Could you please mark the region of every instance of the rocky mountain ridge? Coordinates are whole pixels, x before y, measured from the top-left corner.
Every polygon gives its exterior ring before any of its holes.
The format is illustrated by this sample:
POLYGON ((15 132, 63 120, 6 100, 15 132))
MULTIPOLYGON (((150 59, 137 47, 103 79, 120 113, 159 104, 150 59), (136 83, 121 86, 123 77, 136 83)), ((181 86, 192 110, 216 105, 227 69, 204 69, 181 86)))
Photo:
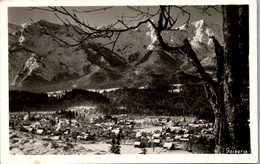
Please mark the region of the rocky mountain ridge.
MULTIPOLYGON (((171 83, 175 80, 173 75, 177 72, 184 72, 190 74, 194 74, 194 70, 190 63, 188 58, 179 54, 171 54, 162 50, 158 45, 153 29, 147 24, 141 26, 137 29, 122 33, 119 38, 112 54, 110 50, 112 45, 103 47, 109 40, 103 38, 88 40, 79 46, 71 47, 65 47, 60 44, 51 37, 43 34, 39 28, 39 26, 44 28, 57 37, 68 42, 76 42, 72 40, 80 37, 70 26, 50 23, 44 20, 40 20, 30 24, 24 24, 20 26, 9 24, 9 86, 10 90, 24 90, 37 92, 75 88, 98 88, 121 87, 135 87, 147 85, 156 85, 162 83, 171 83)), ((208 36, 214 35, 223 44, 223 35, 220 26, 203 20, 184 25, 173 31, 165 32, 162 35, 167 42, 172 45, 181 45, 184 39, 188 38, 193 48, 201 62, 208 70, 211 74, 215 63, 215 57, 212 43, 208 36)))

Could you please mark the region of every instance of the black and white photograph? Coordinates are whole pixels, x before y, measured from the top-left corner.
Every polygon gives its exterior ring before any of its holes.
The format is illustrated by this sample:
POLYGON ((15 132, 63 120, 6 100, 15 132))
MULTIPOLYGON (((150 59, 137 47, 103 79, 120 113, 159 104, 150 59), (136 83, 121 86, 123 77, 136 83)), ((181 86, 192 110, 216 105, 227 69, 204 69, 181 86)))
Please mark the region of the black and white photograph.
POLYGON ((72 155, 75 160, 79 157, 88 161, 88 157, 94 158, 96 162, 108 158, 110 162, 118 159, 137 162, 151 161, 150 158, 163 162, 186 161, 195 162, 197 156, 201 162, 204 155, 210 155, 208 162, 248 161, 257 162, 258 147, 257 130, 257 65, 256 38, 252 32, 256 32, 256 1, 248 0, 242 3, 224 4, 207 3, 203 4, 190 3, 145 4, 136 4, 94 3, 88 4, 69 3, 24 4, 20 6, 12 3, 5 5, 7 30, 4 34, 7 42, 3 47, 5 66, 1 66, 1 78, 5 79, 1 84, 1 109, 7 114, 1 114, 1 134, 5 133, 5 137, 1 137, 1 143, 7 144, 1 148, 1 154, 5 154, 10 158, 30 158, 32 163, 50 163, 46 158, 50 155, 58 161, 60 156, 66 158, 72 155), (239 156, 251 157, 247 159, 239 160, 239 156), (191 161, 187 157, 196 158, 191 161), (223 159, 217 156, 225 155, 223 159))

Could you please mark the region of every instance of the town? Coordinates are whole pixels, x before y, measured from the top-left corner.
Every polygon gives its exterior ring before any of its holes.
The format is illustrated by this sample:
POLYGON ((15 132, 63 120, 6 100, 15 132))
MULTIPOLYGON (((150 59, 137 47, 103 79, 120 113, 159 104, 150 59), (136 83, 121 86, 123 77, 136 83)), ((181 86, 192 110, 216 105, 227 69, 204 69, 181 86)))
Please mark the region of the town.
MULTIPOLYGON (((38 138, 43 141, 40 146, 47 147, 54 150, 60 148, 64 151, 56 152, 53 154, 65 154, 75 149, 77 145, 91 146, 96 145, 104 145, 94 149, 92 153, 99 154, 147 154, 174 153, 180 151, 188 153, 214 153, 214 147, 213 124, 205 120, 186 116, 142 116, 126 114, 114 115, 106 115, 97 112, 96 106, 80 106, 69 109, 52 112, 14 112, 10 113, 9 128, 10 126, 10 150, 11 154, 17 154, 22 153, 34 155, 33 151, 25 151, 23 146, 27 142, 21 140, 19 134, 38 138), (26 142, 22 144, 18 143, 26 142)), ((86 151, 81 154, 90 154, 86 151)), ((32 141, 26 139, 28 143, 32 141)))

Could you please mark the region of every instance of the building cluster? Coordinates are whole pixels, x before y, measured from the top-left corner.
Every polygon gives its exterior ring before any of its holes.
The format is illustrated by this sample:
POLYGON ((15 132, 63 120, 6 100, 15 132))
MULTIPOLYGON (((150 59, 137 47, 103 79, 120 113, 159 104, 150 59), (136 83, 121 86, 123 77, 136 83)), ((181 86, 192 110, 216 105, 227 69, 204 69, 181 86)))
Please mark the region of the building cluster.
POLYGON ((171 84, 169 85, 170 89, 169 88, 168 92, 176 93, 179 93, 183 91, 183 88, 184 84, 171 84))
MULTIPOLYGON (((63 140, 68 142, 76 140, 95 141, 111 141, 111 139, 118 135, 120 135, 122 139, 129 139, 134 138, 135 134, 134 130, 134 123, 125 119, 119 119, 116 117, 108 117, 96 115, 98 116, 90 118, 86 115, 81 114, 83 113, 76 114, 75 118, 67 116, 63 114, 57 113, 59 114, 50 114, 40 115, 38 114, 30 117, 26 114, 27 115, 11 115, 9 123, 10 127, 23 132, 28 132, 33 134, 44 135, 48 137, 48 139, 55 140, 63 140)), ((67 113, 73 113, 72 111, 67 113)))
POLYGON ((69 92, 72 90, 62 90, 60 91, 46 92, 48 96, 48 97, 61 98, 65 95, 67 95, 65 94, 69 92))
POLYGON ((179 149, 185 150, 192 151, 193 147, 191 146, 197 144, 202 144, 207 145, 212 144, 214 138, 213 135, 213 123, 206 122, 205 120, 200 120, 196 122, 190 123, 186 123, 179 121, 176 123, 168 118, 166 119, 158 119, 158 124, 162 126, 162 130, 148 131, 150 130, 139 132, 138 130, 135 137, 136 142, 134 144, 135 148, 151 147, 155 148, 156 147, 163 147, 163 148, 168 150, 179 149))
POLYGON ((98 142, 100 141, 110 143, 113 138, 118 138, 120 135, 121 144, 127 143, 132 145, 137 148, 152 147, 162 147, 168 150, 177 149, 191 150, 190 143, 196 143, 209 144, 208 138, 212 138, 213 128, 212 123, 209 123, 204 120, 194 121, 190 121, 188 122, 182 119, 160 118, 156 120, 157 127, 162 127, 154 131, 146 130, 136 126, 137 123, 133 120, 128 120, 127 115, 107 116, 96 115, 89 118, 87 114, 71 112, 67 113, 74 113, 74 117, 71 117, 61 112, 57 112, 52 114, 37 114, 33 116, 28 116, 28 114, 23 115, 16 114, 10 115, 10 127, 20 131, 45 136, 46 139, 53 140, 61 140, 65 142, 89 141, 94 142, 98 142))

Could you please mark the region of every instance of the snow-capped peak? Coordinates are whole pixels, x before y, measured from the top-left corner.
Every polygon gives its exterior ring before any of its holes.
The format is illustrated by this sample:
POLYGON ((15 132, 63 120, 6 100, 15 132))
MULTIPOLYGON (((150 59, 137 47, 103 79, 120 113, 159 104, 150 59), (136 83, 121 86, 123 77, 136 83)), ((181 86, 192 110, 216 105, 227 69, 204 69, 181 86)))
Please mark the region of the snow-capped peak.
POLYGON ((37 56, 33 53, 28 59, 25 64, 23 70, 20 71, 20 73, 16 75, 11 84, 12 85, 16 85, 16 81, 19 75, 20 77, 22 74, 22 79, 18 82, 18 86, 21 86, 22 82, 29 76, 30 76, 33 70, 39 67, 39 65, 35 56, 37 56))
POLYGON ((145 34, 149 36, 150 36, 151 40, 151 45, 150 43, 147 47, 148 50, 150 50, 154 49, 154 44, 157 38, 155 31, 151 24, 148 24, 148 26, 150 29, 150 31, 145 34))
MULTIPOLYGON (((28 57, 28 52, 22 52, 23 56, 23 62, 20 61, 20 53, 13 52, 10 56, 11 62, 16 64, 10 65, 10 70, 13 70, 10 77, 12 86, 16 86, 16 81, 21 81, 17 84, 22 84, 22 81, 29 76, 34 76, 48 81, 52 83, 56 83, 56 79, 62 78, 70 80, 78 76, 81 78, 75 83, 79 86, 92 85, 92 80, 98 77, 104 77, 103 74, 111 74, 106 70, 111 70, 120 76, 122 71, 132 71, 138 77, 144 68, 159 61, 163 63, 165 59, 160 59, 161 47, 157 45, 157 38, 154 29, 149 23, 141 25, 138 29, 129 31, 122 33, 118 39, 114 48, 114 54, 110 59, 112 60, 110 64, 108 53, 106 55, 107 50, 101 47, 112 41, 106 38, 100 38, 86 41, 86 45, 82 46, 65 48, 56 42, 51 37, 41 34, 40 28, 36 28, 36 22, 45 29, 54 34, 58 37, 68 42, 74 42, 73 37, 77 38, 78 34, 71 28, 64 25, 51 23, 44 20, 39 20, 28 24, 24 24, 21 26, 24 30, 11 35, 9 44, 11 48, 20 43, 24 47, 37 55, 37 58, 32 55, 28 57), (122 64, 121 70, 111 65, 118 61, 122 64), (23 77, 18 77, 17 72, 23 72, 23 77)), ((183 40, 188 38, 194 51, 203 59, 206 55, 214 52, 212 45, 212 39, 209 39, 209 36, 214 36, 222 44, 223 40, 222 28, 218 25, 202 20, 198 21, 181 26, 178 30, 170 31, 163 31, 162 36, 165 42, 172 46, 179 46, 183 45, 183 40)), ((120 77, 113 74, 110 80, 120 77)), ((112 43, 105 48, 112 49, 112 43)), ((106 84, 106 79, 102 83, 106 84)), ((115 34, 112 39, 118 35, 115 34)))
POLYGON ((202 20, 196 21, 192 23, 190 23, 196 27, 194 28, 203 28, 201 27, 205 24, 205 20, 203 18, 202 20))
POLYGON ((23 45, 22 44, 25 40, 24 35, 23 37, 22 33, 18 40, 19 44, 19 45, 23 45))
POLYGON ((28 23, 24 23, 22 24, 21 25, 21 26, 24 30, 28 25, 28 23))

